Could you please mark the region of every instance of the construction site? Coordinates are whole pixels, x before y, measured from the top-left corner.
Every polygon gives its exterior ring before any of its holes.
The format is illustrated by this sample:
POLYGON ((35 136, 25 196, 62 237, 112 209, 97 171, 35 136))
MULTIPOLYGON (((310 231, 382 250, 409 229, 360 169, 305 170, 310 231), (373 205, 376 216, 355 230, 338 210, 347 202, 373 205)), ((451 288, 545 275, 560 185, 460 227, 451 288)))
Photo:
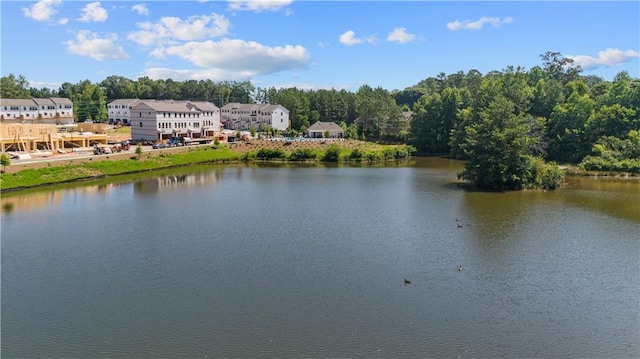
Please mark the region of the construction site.
POLYGON ((65 125, 43 124, 2 123, 0 127, 0 152, 9 154, 12 158, 27 159, 34 157, 48 157, 71 152, 80 149, 107 144, 107 138, 106 127, 102 124, 87 123, 69 124, 65 125))

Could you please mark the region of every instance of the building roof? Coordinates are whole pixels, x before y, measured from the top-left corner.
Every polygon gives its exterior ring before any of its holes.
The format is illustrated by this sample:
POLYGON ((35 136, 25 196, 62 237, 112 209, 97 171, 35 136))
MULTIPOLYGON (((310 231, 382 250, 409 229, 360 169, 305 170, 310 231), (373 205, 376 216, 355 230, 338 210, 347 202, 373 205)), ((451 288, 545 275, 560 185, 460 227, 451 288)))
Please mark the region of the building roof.
POLYGON ((67 98, 63 98, 53 97, 50 99, 56 104, 62 104, 73 105, 72 101, 67 98))
POLYGON ((256 111, 263 111, 270 112, 275 110, 279 108, 284 110, 288 112, 288 109, 281 105, 277 104, 262 103, 258 104, 249 104, 233 103, 229 103, 222 107, 222 110, 230 110, 235 109, 243 111, 247 111, 251 112, 256 111))
POLYGON ((108 105, 130 105, 132 106, 138 103, 143 100, 137 99, 117 99, 110 102, 109 101, 108 105))
POLYGON ((0 106, 36 106, 36 103, 32 100, 34 99, 16 99, 0 98, 0 106))
POLYGON ((55 105, 53 101, 49 98, 33 98, 33 101, 40 106, 47 105, 55 105))
POLYGON ((187 103, 195 106, 198 110, 203 111, 214 111, 218 110, 218 107, 214 104, 210 102, 200 101, 195 101, 191 102, 187 103))
POLYGON ((224 110, 229 110, 239 108, 243 104, 237 103, 228 103, 221 108, 224 110))
POLYGON ((289 112, 290 111, 283 106, 278 104, 266 104, 266 106, 260 111, 265 111, 270 112, 274 111, 278 109, 282 109, 286 111, 287 112, 289 112))
POLYGON ((311 125, 308 129, 308 131, 319 131, 323 132, 328 131, 333 131, 342 132, 344 131, 340 126, 333 122, 324 122, 318 121, 311 125))
POLYGON ((201 112, 195 109, 195 111, 187 107, 185 103, 162 102, 154 101, 142 101, 132 107, 136 109, 143 106, 159 112, 173 112, 178 113, 197 112, 201 112))

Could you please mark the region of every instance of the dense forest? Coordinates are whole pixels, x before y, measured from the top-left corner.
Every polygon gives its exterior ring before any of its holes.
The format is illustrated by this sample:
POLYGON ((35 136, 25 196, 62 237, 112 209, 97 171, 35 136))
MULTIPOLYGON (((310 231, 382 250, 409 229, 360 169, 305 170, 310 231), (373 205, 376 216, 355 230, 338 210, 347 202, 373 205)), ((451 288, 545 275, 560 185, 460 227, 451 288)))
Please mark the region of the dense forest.
POLYGON ((557 170, 546 165, 545 161, 579 164, 586 170, 619 171, 640 174, 640 80, 622 71, 610 82, 596 76, 582 76, 580 66, 572 66, 572 60, 556 52, 541 54, 542 65, 528 69, 510 66, 500 71, 492 71, 484 75, 475 70, 427 78, 404 90, 389 91, 380 87, 361 86, 355 93, 344 90, 305 90, 294 88, 256 88, 249 82, 233 82, 155 80, 145 77, 133 80, 120 76, 110 76, 98 84, 87 80, 74 84, 64 82, 58 90, 30 88, 23 75, 2 77, 0 88, 2 98, 67 97, 73 101, 77 120, 107 121, 106 103, 119 98, 162 99, 210 101, 220 107, 231 102, 281 104, 290 110, 292 132, 302 132, 316 121, 332 121, 342 125, 348 138, 411 143, 421 155, 445 155, 469 161, 460 176, 482 187, 498 189, 517 189, 558 177, 557 170))

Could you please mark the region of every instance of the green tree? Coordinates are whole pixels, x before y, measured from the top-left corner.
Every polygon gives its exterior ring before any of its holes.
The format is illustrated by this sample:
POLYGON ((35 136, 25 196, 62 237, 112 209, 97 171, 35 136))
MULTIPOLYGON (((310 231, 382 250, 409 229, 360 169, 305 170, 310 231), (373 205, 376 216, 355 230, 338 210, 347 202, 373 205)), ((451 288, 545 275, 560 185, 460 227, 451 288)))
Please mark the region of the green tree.
POLYGON ((361 86, 356 94, 356 107, 358 115, 361 121, 362 132, 370 134, 377 138, 385 131, 387 122, 397 111, 397 105, 389 92, 380 87, 374 89, 367 85, 361 86))
POLYGON ((6 170, 6 166, 8 166, 11 164, 11 160, 9 156, 5 153, 2 153, 0 156, 0 165, 1 165, 3 169, 2 172, 5 172, 6 170))
POLYGON ((143 150, 142 143, 138 143, 136 148, 135 152, 138 158, 139 159, 140 159, 143 153, 143 150))
POLYGON ((29 83, 23 75, 16 77, 12 74, 8 74, 10 75, 0 78, 0 98, 22 99, 26 99, 32 97, 28 88, 29 83))
POLYGON ((499 94, 480 115, 482 120, 467 127, 467 137, 462 147, 469 159, 459 177, 470 181, 478 187, 494 190, 509 190, 522 189, 528 182, 530 175, 530 165, 528 128, 525 121, 521 116, 515 115, 515 104, 503 96, 499 94))
POLYGON ((618 104, 610 106, 604 106, 596 110, 588 119, 586 125, 585 134, 586 140, 590 143, 595 143, 597 139, 603 136, 614 136, 620 138, 625 137, 631 130, 640 129, 640 127, 635 119, 636 111, 629 109, 618 104))
POLYGON ((99 83, 99 86, 104 89, 107 101, 111 101, 117 99, 138 98, 138 95, 135 82, 125 77, 121 76, 109 76, 99 83))
POLYGON ((571 81, 577 80, 581 71, 582 71, 580 67, 573 64, 574 60, 570 58, 563 57, 560 52, 555 52, 549 51, 540 55, 540 56, 543 61, 543 68, 549 78, 560 82, 564 85, 571 81))
POLYGON ((584 132, 587 121, 595 110, 595 101, 589 96, 587 86, 581 81, 575 81, 567 84, 569 95, 565 103, 560 104, 555 107, 552 112, 548 124, 548 134, 549 144, 548 155, 550 159, 560 162, 578 163, 587 153, 590 147, 586 142, 584 132))
POLYGON ((530 112, 533 116, 549 118, 552 111, 555 106, 563 102, 563 89, 562 84, 558 81, 550 79, 546 80, 541 78, 535 85, 533 91, 533 95, 530 112))

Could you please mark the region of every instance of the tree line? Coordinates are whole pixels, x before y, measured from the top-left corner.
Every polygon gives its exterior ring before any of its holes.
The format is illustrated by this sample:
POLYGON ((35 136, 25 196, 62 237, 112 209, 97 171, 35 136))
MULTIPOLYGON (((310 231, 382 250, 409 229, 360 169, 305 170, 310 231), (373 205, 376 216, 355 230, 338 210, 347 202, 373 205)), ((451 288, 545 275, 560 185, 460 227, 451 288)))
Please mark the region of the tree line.
POLYGON ((581 165, 586 170, 621 171, 640 174, 640 80, 631 78, 625 71, 618 73, 611 83, 595 76, 582 76, 580 67, 571 65, 573 61, 556 52, 548 52, 540 56, 543 64, 527 71, 523 68, 508 67, 502 71, 493 71, 483 76, 475 70, 425 79, 412 88, 405 90, 402 100, 413 103, 414 116, 411 126, 411 140, 421 154, 445 154, 455 158, 469 160, 460 176, 481 186, 499 189, 518 189, 541 181, 540 173, 551 169, 541 167, 542 160, 581 165))
POLYGON ((412 144, 421 155, 445 155, 469 161, 461 176, 481 186, 502 189, 521 188, 540 181, 539 175, 550 169, 543 166, 544 161, 579 164, 589 170, 612 170, 640 173, 640 81, 621 71, 611 82, 596 76, 582 76, 580 68, 556 51, 540 55, 542 64, 528 70, 513 66, 483 74, 476 70, 429 77, 406 89, 389 91, 380 87, 361 86, 356 92, 332 89, 305 90, 296 88, 256 88, 249 81, 239 82, 200 80, 175 81, 143 77, 133 80, 120 76, 110 76, 97 84, 86 80, 73 84, 66 82, 57 90, 30 88, 24 77, 11 75, 2 78, 0 89, 2 98, 65 97, 72 99, 77 120, 107 121, 106 103, 119 98, 159 99, 209 101, 221 107, 230 102, 280 104, 290 110, 291 132, 303 132, 316 121, 333 121, 342 126, 348 138, 402 142, 412 144))

